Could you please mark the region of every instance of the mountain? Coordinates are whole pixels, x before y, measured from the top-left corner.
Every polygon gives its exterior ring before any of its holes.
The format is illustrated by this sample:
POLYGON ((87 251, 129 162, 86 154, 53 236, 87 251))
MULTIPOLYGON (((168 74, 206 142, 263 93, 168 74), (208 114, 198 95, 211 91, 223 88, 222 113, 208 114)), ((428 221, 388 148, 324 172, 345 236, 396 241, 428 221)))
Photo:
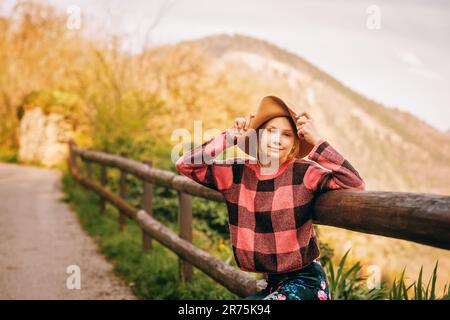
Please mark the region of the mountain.
MULTIPOLYGON (((178 48, 189 46, 202 48, 210 56, 209 67, 213 70, 224 72, 241 85, 243 96, 250 96, 251 103, 247 105, 238 105, 238 113, 245 115, 254 110, 262 96, 270 94, 280 95, 297 109, 310 111, 321 134, 352 163, 364 179, 368 190, 401 191, 430 193, 450 195, 450 138, 448 133, 444 133, 426 123, 412 114, 393 107, 387 107, 356 92, 299 56, 263 40, 241 35, 212 35, 204 38, 186 41, 176 44, 178 48)), ((407 265, 407 274, 415 279, 422 264, 424 267, 424 275, 430 275, 438 258, 440 280, 447 281, 446 270, 450 270, 450 255, 448 251, 406 241, 371 235, 320 225, 320 239, 332 245, 336 253, 341 254, 350 246, 354 247, 349 255, 381 268, 383 276, 394 270, 398 273, 407 265)))
MULTIPOLYGON (((352 90, 334 78, 297 55, 276 46, 266 41, 242 35, 215 35, 183 42, 178 45, 191 45, 200 46, 214 58, 213 68, 222 69, 239 70, 288 100, 298 109, 309 110, 316 119, 317 126, 328 140, 341 151, 360 172, 370 190, 425 192, 450 195, 450 185, 447 180, 450 175, 450 140, 449 136, 408 112, 399 109, 384 106, 352 90), (236 68, 231 69, 230 64, 236 68)), ((253 110, 259 98, 267 93, 263 90, 256 90, 255 104, 251 107, 242 110, 243 115, 253 110)))

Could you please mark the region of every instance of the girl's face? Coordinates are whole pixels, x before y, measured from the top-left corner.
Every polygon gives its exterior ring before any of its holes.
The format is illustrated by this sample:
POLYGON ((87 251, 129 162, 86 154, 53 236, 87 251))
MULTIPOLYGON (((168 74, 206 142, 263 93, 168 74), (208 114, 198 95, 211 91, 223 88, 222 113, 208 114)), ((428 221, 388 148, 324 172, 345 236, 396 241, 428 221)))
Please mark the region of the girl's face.
POLYGON ((263 132, 260 132, 259 153, 261 159, 267 159, 262 163, 268 163, 268 161, 272 162, 274 160, 280 164, 286 161, 296 143, 296 139, 298 139, 291 123, 287 117, 277 117, 268 121, 260 128, 263 132))

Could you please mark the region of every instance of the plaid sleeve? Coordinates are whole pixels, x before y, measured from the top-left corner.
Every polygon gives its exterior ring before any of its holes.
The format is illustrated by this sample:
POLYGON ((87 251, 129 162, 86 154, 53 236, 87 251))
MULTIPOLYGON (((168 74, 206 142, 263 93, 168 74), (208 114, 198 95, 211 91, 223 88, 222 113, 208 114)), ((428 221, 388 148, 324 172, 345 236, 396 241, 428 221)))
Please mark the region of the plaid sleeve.
POLYGON ((345 189, 354 189, 365 190, 365 183, 359 174, 349 162, 322 137, 314 146, 308 155, 308 159, 315 161, 310 163, 304 177, 305 186, 309 189, 315 192, 325 192, 330 190, 345 189), (320 165, 328 170, 321 168, 317 163, 320 165))
POLYGON ((217 191, 225 190, 231 186, 233 182, 232 171, 232 166, 222 160, 214 160, 215 157, 227 148, 234 145, 235 141, 231 136, 228 130, 226 130, 216 137, 211 139, 200 145, 184 153, 179 159, 176 164, 177 170, 183 175, 191 179, 200 184, 217 191))

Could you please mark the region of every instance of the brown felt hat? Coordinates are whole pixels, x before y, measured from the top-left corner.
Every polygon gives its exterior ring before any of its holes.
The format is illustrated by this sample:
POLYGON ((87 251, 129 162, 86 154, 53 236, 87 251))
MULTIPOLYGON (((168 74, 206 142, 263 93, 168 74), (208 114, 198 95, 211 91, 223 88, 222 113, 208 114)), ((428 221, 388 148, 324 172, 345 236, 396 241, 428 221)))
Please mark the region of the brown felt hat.
MULTIPOLYGON (((291 117, 295 124, 296 122, 296 110, 292 104, 288 104, 278 97, 272 95, 270 96, 266 96, 261 100, 257 110, 255 116, 250 123, 248 130, 244 135, 244 138, 237 144, 241 150, 253 157, 256 157, 257 152, 256 147, 256 142, 252 148, 250 148, 250 138, 253 134, 255 143, 256 141, 256 134, 258 134, 257 129, 267 121, 275 117, 284 116, 291 117)), ((294 156, 297 158, 302 158, 309 154, 314 146, 306 141, 304 137, 296 135, 300 140, 300 148, 296 152, 294 156)))

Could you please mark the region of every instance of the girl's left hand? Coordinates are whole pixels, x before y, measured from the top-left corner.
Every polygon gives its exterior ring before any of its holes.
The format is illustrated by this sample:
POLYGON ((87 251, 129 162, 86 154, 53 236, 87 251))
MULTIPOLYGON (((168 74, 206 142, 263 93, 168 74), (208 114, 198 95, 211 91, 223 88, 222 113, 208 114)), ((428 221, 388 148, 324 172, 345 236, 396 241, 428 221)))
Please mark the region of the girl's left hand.
POLYGON ((313 120, 309 113, 305 111, 304 111, 297 115, 296 116, 297 133, 300 138, 302 137, 309 143, 313 145, 317 144, 316 143, 321 137, 316 128, 313 120))

